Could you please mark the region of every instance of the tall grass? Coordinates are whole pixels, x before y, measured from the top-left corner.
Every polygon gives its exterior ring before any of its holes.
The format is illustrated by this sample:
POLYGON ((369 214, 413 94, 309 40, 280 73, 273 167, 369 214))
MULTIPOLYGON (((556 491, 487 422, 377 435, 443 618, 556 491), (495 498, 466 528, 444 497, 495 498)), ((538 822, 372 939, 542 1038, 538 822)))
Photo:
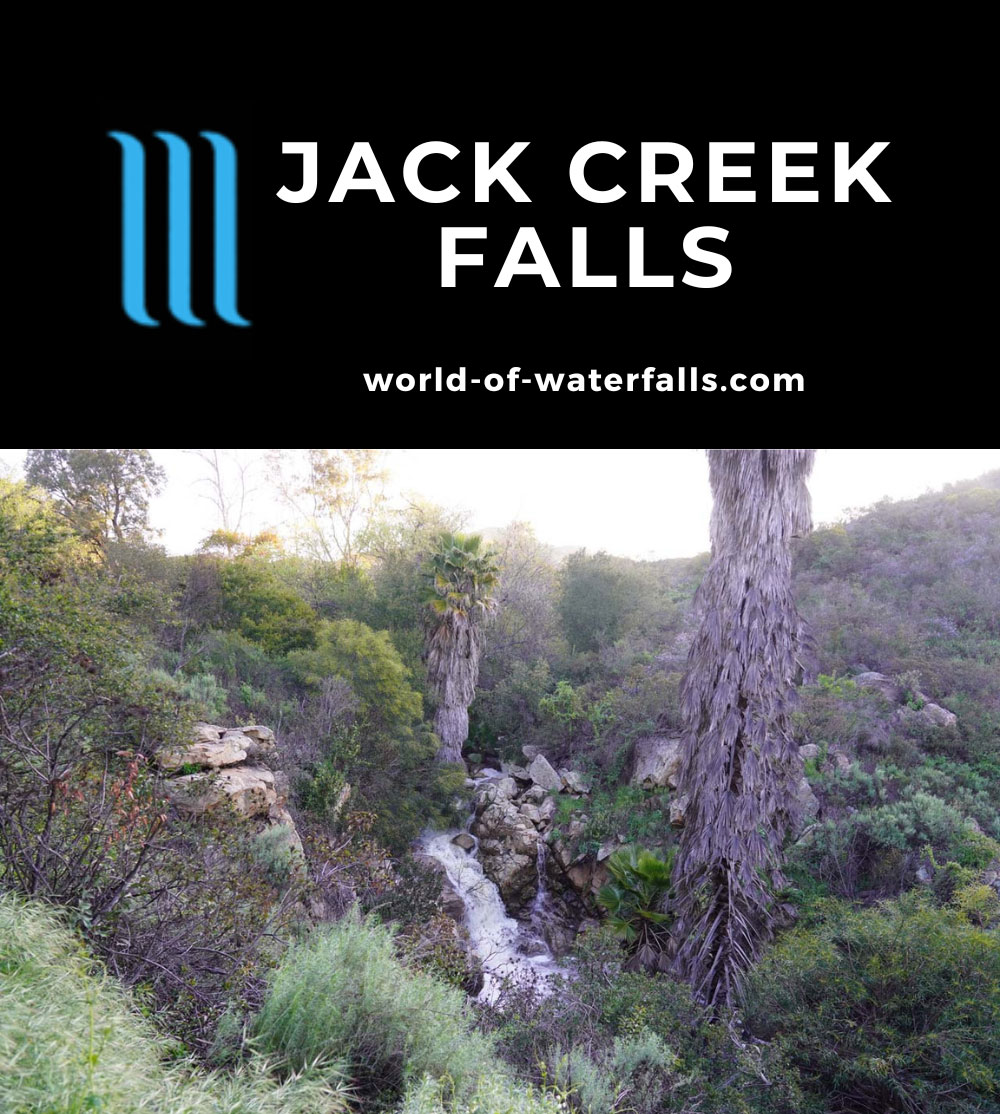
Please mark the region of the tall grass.
POLYGON ((407 1083, 428 1076, 443 1085, 448 1095, 460 1096, 472 1091, 479 1075, 496 1069, 491 1043, 473 1028, 464 994, 425 973, 405 968, 396 957, 391 929, 353 915, 310 935, 307 940, 292 947, 272 975, 267 999, 255 1022, 254 1043, 266 1053, 279 1056, 295 1071, 320 1058, 348 1063, 353 1083, 364 1093, 377 1095, 383 1100, 403 1092, 407 1083))
POLYGON ((336 1082, 337 1072, 307 1070, 279 1081, 269 1073, 266 1061, 254 1055, 233 1074, 205 1073, 184 1058, 166 1059, 175 1050, 138 1012, 132 999, 99 970, 50 908, 9 895, 0 895, 0 1109, 6 1114, 81 1114, 98 1111, 120 1114, 339 1114, 347 1109, 344 1086, 336 1082))
POLYGON ((484 1075, 478 1082, 473 1092, 465 1098, 449 1104, 444 1097, 440 1084, 427 1077, 412 1086, 399 1109, 399 1114, 570 1114, 571 1109, 564 1094, 550 1091, 542 1092, 528 1084, 512 1082, 508 1075, 498 1072, 484 1075))

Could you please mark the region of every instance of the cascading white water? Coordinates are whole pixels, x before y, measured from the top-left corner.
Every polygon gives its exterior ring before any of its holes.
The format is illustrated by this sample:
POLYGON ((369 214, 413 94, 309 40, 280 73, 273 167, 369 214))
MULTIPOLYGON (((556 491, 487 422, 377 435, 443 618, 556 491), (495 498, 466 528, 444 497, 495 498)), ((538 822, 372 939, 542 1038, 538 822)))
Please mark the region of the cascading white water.
POLYGON ((536 935, 508 914, 496 885, 486 876, 477 858, 478 844, 468 853, 452 841, 459 831, 427 833, 420 841, 421 850, 442 864, 450 882, 463 901, 465 908, 465 923, 473 950, 482 962, 485 979, 479 999, 494 1004, 505 981, 516 983, 532 982, 542 994, 549 990, 549 977, 564 973, 541 936, 536 935))

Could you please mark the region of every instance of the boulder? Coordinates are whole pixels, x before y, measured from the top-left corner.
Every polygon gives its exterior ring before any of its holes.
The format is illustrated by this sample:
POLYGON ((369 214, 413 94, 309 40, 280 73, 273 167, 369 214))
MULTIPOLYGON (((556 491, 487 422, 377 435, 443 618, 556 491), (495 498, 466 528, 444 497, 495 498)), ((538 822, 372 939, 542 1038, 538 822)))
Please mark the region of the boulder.
POLYGON ((535 825, 538 826, 543 823, 540 810, 536 805, 526 802, 519 803, 519 811, 521 815, 535 825))
POLYGON ((465 908, 463 900, 449 880, 444 865, 429 855, 422 852, 414 852, 413 857, 414 861, 422 867, 439 876, 441 883, 441 891, 438 899, 443 912, 448 916, 459 923, 464 922, 465 908))
POLYGON ((492 847, 485 843, 480 846, 480 859, 484 872, 496 885, 507 909, 513 915, 524 914, 529 910, 537 892, 537 874, 536 857, 530 854, 520 853, 497 841, 492 841, 492 847))
POLYGON ((792 833, 797 838, 818 815, 820 804, 813 791, 807 778, 802 777, 795 786, 795 797, 798 808, 798 818, 792 833))
POLYGON ((546 796, 539 807, 539 812, 542 823, 550 823, 554 817, 557 811, 557 803, 554 797, 546 796))
POLYGON ((539 837, 538 833, 531 822, 525 819, 520 819, 510 831, 507 842, 510 848, 517 854, 526 854, 533 858, 537 856, 537 845, 539 837))
POLYGON ((220 726, 203 722, 196 722, 193 726, 193 741, 200 742, 218 742, 227 729, 220 726))
POLYGON ((677 737, 654 735, 636 741, 633 754, 633 765, 632 784, 648 788, 657 787, 677 788, 682 758, 682 740, 677 737))
POLYGON ((562 788, 562 780, 556 771, 542 754, 537 754, 528 768, 528 773, 534 783, 551 792, 559 792, 562 788))
POLYGON ((564 871, 568 869, 574 859, 573 853, 569 843, 562 839, 556 839, 551 841, 550 845, 553 859, 564 871))
POLYGON ((540 805, 546 800, 547 796, 546 791, 541 786, 533 785, 523 792, 520 799, 525 802, 531 804, 540 805))
POLYGON ((477 814, 472 826, 472 834, 480 839, 479 860, 485 873, 497 886, 508 910, 522 910, 529 907, 537 891, 537 862, 539 834, 531 820, 523 816, 513 802, 504 796, 487 801, 477 814))
POLYGON ((571 865, 566 872, 566 876, 580 895, 584 897, 594 897, 607 882, 609 877, 608 869, 603 862, 598 862, 589 857, 571 865))
POLYGON ((247 751, 239 745, 239 740, 229 738, 214 741, 200 740, 186 747, 165 748, 157 753, 157 764, 165 771, 172 771, 180 769, 186 765, 196 765, 205 769, 216 769, 241 763, 247 759, 247 751))
POLYGON ((926 703, 920 710, 920 714, 925 721, 936 727, 950 729, 957 725, 957 716, 953 713, 934 703, 926 703))
POLYGON ((476 798, 476 810, 480 812, 496 802, 503 801, 509 801, 518 794, 518 786, 513 778, 506 777, 490 780, 480 790, 476 798))
POLYGON ((203 773, 187 775, 171 779, 165 783, 166 794, 177 808, 195 815, 201 815, 227 803, 238 813, 245 817, 267 815, 272 805, 277 805, 277 796, 274 789, 274 776, 269 769, 253 767, 240 767, 215 774, 203 773))
POLYGON ((590 790, 585 781, 583 775, 576 771, 560 769, 559 773, 562 779, 565 789, 571 792, 579 794, 588 794, 590 790))
POLYGON ((287 802, 290 791, 290 783, 288 775, 282 770, 273 771, 274 779, 274 788, 278 805, 283 805, 287 802))
POLYGON ((242 744, 247 753, 249 762, 256 765, 264 765, 277 754, 277 746, 274 734, 270 728, 260 725, 251 725, 244 728, 227 731, 223 739, 231 735, 239 736, 243 740, 242 744))
POLYGON ((837 770, 842 773, 846 773, 850 770, 852 763, 851 758, 844 752, 840 750, 830 750, 829 757, 833 762, 837 770))
POLYGON ((226 770, 219 774, 215 780, 236 811, 247 817, 259 815, 268 812, 271 806, 277 803, 277 796, 274 789, 274 775, 270 770, 260 767, 241 767, 236 769, 226 770))
POLYGON ((268 811, 269 827, 282 827, 285 839, 285 843, 293 857, 293 869, 305 871, 305 856, 304 849, 293 818, 286 808, 278 805, 272 805, 268 811))
POLYGON ((482 794, 477 805, 476 816, 472 826, 473 833, 481 838, 492 839, 501 839, 506 831, 512 828, 520 818, 517 806, 506 797, 499 796, 493 797, 482 794))
POLYGON ((465 914, 465 905, 461 896, 446 878, 443 883, 439 899, 442 910, 446 915, 460 924, 464 922, 465 914))
POLYGON ((275 744, 276 741, 274 732, 271 728, 263 725, 250 725, 237 729, 243 734, 262 744, 275 744))
POLYGON ((818 758, 820 751, 818 744, 806 744, 799 747, 799 755, 803 760, 814 759, 818 758))
POLYGON ((541 748, 530 744, 524 744, 521 749, 524 756, 529 762, 541 753, 541 748))
POLYGON ((471 851, 476 845, 475 839, 468 832, 462 832, 455 836, 451 842, 467 852, 471 851))
POLYGON ((890 703, 897 704, 902 701, 904 694, 903 688, 894 680, 879 672, 864 672, 852 678, 855 684, 859 687, 880 692, 890 703))

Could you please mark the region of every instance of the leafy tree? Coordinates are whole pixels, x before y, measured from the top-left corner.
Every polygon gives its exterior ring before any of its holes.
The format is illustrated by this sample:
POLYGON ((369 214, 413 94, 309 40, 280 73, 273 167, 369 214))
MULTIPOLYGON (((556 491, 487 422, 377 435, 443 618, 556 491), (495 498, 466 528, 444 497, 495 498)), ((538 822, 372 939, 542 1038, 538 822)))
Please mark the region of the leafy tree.
POLYGON ((426 598, 427 610, 426 655, 428 678, 438 702, 433 726, 442 743, 437 756, 440 762, 462 762, 461 748, 468 736, 468 708, 475 695, 482 644, 481 620, 496 609, 495 593, 499 580, 496 553, 483 545, 481 536, 444 533, 428 561, 426 598))
POLYGON ((308 782, 301 789, 301 800, 330 816, 329 804, 335 804, 345 783, 351 784, 351 809, 371 809, 377 816, 375 831, 379 839, 390 848, 401 850, 427 825, 452 823, 451 802, 461 787, 463 773, 455 778, 450 767, 431 767, 435 746, 433 733, 422 722, 422 695, 412 687, 411 673, 402 661, 386 631, 377 632, 356 620, 344 620, 321 622, 315 649, 289 654, 289 664, 310 693, 311 701, 321 703, 333 695, 343 709, 330 717, 330 732, 321 739, 320 758, 307 767, 308 782), (330 686, 337 677, 350 685, 351 706, 343 707, 343 694, 330 686))
POLYGON ((484 629, 484 644, 481 667, 481 687, 491 687, 509 675, 516 664, 528 665, 554 656, 555 641, 558 631, 558 617, 555 610, 557 578, 556 563, 548 547, 537 540, 530 524, 515 522, 500 532, 491 544, 497 554, 500 582, 497 594, 497 616, 484 629))
POLYGON ((321 621, 318 628, 315 648, 289 654, 289 663, 305 683, 318 688, 327 677, 336 676, 346 679, 360 704, 360 711, 369 721, 394 734, 410 733, 422 715, 422 698, 410 683, 410 675, 385 631, 377 632, 355 620, 321 621))
POLYGON ((300 549, 310 556, 327 561, 343 561, 350 565, 358 564, 363 556, 357 539, 371 515, 385 501, 382 488, 387 474, 381 464, 382 451, 374 449, 307 449, 303 461, 281 451, 271 455, 272 477, 280 497, 296 516, 296 540, 300 549))
POLYGON ((598 893, 598 903, 609 913, 609 923, 624 939, 631 957, 625 966, 629 970, 646 970, 667 969, 667 953, 669 914, 662 910, 671 893, 670 881, 674 855, 672 847, 664 861, 650 851, 632 845, 614 852, 608 859, 606 864, 612 879, 598 893))
POLYGON ((742 977, 773 930, 773 893, 783 886, 782 844, 794 805, 793 778, 800 767, 788 709, 805 636, 791 590, 791 540, 810 528, 810 504, 805 482, 813 464, 814 450, 709 450, 710 479, 714 496, 711 562, 699 592, 702 620, 691 647, 681 696, 686 738, 680 790, 690 796, 675 871, 678 952, 675 967, 709 1003, 734 1001, 742 977))
POLYGON ((33 449, 28 452, 25 468, 28 482, 43 488, 55 497, 62 513, 81 536, 101 546, 112 538, 119 542, 129 538, 140 538, 148 533, 148 511, 150 498, 159 492, 166 479, 164 470, 154 462, 148 449, 33 449))
POLYGON ((164 819, 146 765, 153 748, 172 728, 172 710, 138 670, 129 667, 121 625, 104 609, 98 571, 84 556, 80 542, 61 527, 49 504, 35 502, 22 486, 0 482, 0 883, 65 904, 85 905, 93 917, 111 910, 120 900, 130 880, 148 857, 164 819))
POLYGON ((588 555, 582 550, 568 557, 561 572, 561 588, 557 606, 565 635, 570 646, 578 651, 593 651, 603 644, 612 643, 626 634, 633 624, 640 606, 637 578, 629 563, 604 552, 588 555))
POLYGON ((238 630, 247 638, 260 644, 268 653, 279 654, 314 645, 317 617, 307 603, 292 589, 281 583, 271 562, 257 557, 252 547, 234 559, 220 561, 219 572, 222 593, 224 624, 238 630))
POLYGON ((423 627, 426 587, 425 563, 442 533, 457 531, 461 525, 461 516, 425 501, 411 499, 403 508, 383 509, 369 521, 358 540, 371 564, 371 577, 375 596, 366 621, 375 628, 390 630, 397 645, 406 658, 416 664, 423 650, 423 627))

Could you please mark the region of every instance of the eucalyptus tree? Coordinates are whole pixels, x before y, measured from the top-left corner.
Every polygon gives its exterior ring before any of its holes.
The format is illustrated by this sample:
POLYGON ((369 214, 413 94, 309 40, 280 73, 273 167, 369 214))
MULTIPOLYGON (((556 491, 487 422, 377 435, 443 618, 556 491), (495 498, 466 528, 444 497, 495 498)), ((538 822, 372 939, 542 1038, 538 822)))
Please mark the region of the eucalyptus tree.
POLYGON ((810 530, 811 513, 806 481, 813 465, 814 449, 715 449, 708 452, 714 504, 711 523, 712 557, 698 596, 701 620, 691 647, 682 692, 685 738, 680 790, 689 797, 674 873, 675 969, 707 1003, 734 1001, 743 976, 774 929, 774 895, 784 884, 782 843, 794 810, 798 759, 790 722, 790 708, 807 636, 795 606, 791 586, 791 539, 810 530))
POLYGON ((481 536, 442 532, 427 560, 425 657, 428 679, 437 701, 434 728, 441 742, 436 759, 441 762, 462 762, 462 744, 468 738, 468 708, 475 695, 483 637, 482 621, 496 609, 496 592, 499 582, 498 554, 484 545, 481 536))

